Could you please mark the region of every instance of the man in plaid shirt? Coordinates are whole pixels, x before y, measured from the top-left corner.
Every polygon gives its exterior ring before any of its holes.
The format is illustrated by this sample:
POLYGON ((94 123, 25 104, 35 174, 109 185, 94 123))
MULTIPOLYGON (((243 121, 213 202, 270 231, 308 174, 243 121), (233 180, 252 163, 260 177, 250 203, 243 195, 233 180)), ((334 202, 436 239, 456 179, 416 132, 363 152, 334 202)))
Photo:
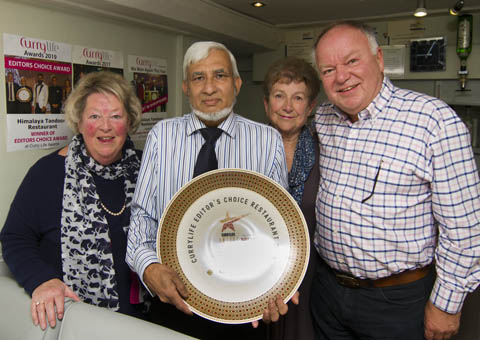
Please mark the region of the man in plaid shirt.
POLYGON ((311 305, 318 339, 447 339, 457 333, 460 321, 460 312, 466 295, 477 287, 480 281, 480 187, 478 174, 467 128, 449 106, 437 98, 395 87, 383 73, 383 55, 370 28, 357 22, 342 22, 331 25, 320 34, 314 48, 315 61, 329 101, 320 106, 315 117, 316 128, 320 139, 320 186, 317 198, 317 225, 315 245, 322 259, 313 284, 311 305))

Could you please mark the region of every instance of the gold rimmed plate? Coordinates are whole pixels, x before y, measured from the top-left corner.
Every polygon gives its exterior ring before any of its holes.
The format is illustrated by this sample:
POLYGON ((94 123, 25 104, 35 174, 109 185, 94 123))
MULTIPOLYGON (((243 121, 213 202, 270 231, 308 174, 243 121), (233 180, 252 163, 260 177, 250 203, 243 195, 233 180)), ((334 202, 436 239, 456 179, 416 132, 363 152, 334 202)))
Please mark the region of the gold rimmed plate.
POLYGON ((297 290, 304 276, 309 259, 310 245, 307 226, 300 209, 294 200, 283 187, 267 177, 256 172, 238 169, 220 169, 198 176, 180 189, 170 202, 161 219, 157 237, 157 252, 160 260, 178 273, 190 294, 186 302, 193 312, 205 318, 219 322, 233 324, 244 323, 260 319, 270 300, 280 294, 286 303, 297 290))

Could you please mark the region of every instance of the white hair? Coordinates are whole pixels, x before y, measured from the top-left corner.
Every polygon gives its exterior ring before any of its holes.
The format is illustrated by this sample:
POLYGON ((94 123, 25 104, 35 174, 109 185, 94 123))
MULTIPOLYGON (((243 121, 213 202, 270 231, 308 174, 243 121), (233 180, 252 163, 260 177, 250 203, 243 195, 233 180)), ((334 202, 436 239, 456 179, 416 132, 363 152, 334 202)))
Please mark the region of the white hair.
POLYGON ((225 45, 217 42, 207 41, 197 42, 191 45, 187 50, 184 57, 183 68, 183 80, 186 81, 187 79, 187 70, 188 66, 201 60, 207 58, 209 54, 211 49, 223 50, 228 53, 231 62, 233 74, 234 78, 240 78, 235 58, 231 52, 227 49, 225 45))
POLYGON ((343 21, 336 22, 328 26, 320 33, 315 42, 312 49, 311 54, 311 59, 316 68, 317 67, 316 62, 316 49, 319 42, 323 37, 327 33, 331 30, 337 27, 341 26, 345 26, 353 28, 358 30, 362 32, 366 37, 368 41, 369 47, 373 55, 376 55, 379 47, 376 36, 375 30, 371 27, 367 25, 360 22, 347 20, 343 21))
POLYGON ((211 113, 205 113, 201 111, 194 109, 192 105, 191 107, 192 111, 200 120, 210 122, 217 122, 229 116, 233 109, 234 104, 229 107, 223 109, 219 111, 211 113))
POLYGON ((376 55, 379 47, 376 37, 376 34, 372 31, 361 31, 366 35, 369 45, 370 49, 373 55, 376 55))

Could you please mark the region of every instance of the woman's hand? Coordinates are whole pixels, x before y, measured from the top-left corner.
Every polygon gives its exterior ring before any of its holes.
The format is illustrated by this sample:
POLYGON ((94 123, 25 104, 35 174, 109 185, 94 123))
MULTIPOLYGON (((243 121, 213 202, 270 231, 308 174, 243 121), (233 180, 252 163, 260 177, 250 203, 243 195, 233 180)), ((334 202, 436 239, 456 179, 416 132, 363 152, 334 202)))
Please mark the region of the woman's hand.
POLYGON ((51 328, 55 327, 56 323, 56 316, 60 321, 63 317, 64 313, 64 302, 65 298, 71 298, 75 301, 80 301, 79 297, 65 284, 60 279, 52 279, 45 282, 36 288, 33 292, 31 306, 31 314, 34 325, 40 325, 41 329, 45 330, 47 326, 47 318, 51 328))

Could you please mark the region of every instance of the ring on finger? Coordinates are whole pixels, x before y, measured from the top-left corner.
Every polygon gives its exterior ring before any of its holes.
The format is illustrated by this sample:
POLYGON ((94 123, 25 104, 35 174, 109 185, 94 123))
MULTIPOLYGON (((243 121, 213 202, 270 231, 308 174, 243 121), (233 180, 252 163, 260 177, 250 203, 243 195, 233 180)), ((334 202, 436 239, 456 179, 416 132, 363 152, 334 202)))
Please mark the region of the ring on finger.
POLYGON ((35 306, 37 306, 44 303, 43 301, 36 301, 35 304, 35 306))

